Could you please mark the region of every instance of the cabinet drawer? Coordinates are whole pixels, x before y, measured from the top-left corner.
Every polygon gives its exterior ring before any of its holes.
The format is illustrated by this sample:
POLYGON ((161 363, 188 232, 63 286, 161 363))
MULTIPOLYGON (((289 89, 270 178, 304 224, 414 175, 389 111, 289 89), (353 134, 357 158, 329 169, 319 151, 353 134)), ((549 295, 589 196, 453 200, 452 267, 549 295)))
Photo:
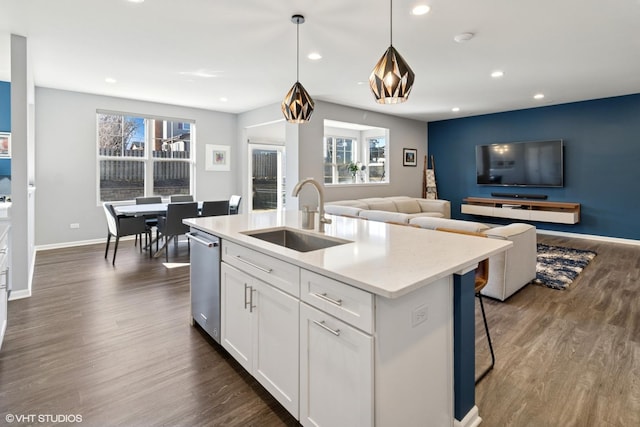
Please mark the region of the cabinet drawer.
POLYGON ((370 334, 373 333, 374 296, 367 292, 338 281, 307 270, 301 269, 301 299, 309 304, 326 312, 370 334))
POLYGON ((300 268, 291 264, 262 253, 228 241, 223 239, 222 244, 222 260, 227 263, 255 277, 260 279, 281 290, 299 298, 300 294, 300 287, 299 283, 300 275, 300 268))

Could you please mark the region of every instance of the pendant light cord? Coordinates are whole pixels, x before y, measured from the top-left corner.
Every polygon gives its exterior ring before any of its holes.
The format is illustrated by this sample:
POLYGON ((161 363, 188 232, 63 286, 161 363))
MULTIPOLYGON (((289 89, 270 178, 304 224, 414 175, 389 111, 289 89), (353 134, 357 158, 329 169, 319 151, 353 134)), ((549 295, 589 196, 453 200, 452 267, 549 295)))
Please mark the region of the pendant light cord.
POLYGON ((297 65, 297 72, 296 79, 298 83, 299 81, 299 29, 300 21, 298 17, 296 24, 297 32, 297 49, 296 47, 297 55, 296 59, 297 65))
POLYGON ((392 0, 390 0, 390 46, 392 46, 393 25, 392 14, 393 13, 392 0))

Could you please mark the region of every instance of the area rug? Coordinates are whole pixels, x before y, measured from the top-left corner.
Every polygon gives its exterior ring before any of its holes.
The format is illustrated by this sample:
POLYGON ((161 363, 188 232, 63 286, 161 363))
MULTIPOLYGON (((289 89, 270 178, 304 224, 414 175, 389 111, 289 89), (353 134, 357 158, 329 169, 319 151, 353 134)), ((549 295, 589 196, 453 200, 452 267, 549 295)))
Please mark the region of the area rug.
POLYGON ((578 249, 540 244, 537 244, 537 254, 536 277, 532 283, 548 287, 554 289, 565 290, 597 254, 592 251, 582 250, 578 249))

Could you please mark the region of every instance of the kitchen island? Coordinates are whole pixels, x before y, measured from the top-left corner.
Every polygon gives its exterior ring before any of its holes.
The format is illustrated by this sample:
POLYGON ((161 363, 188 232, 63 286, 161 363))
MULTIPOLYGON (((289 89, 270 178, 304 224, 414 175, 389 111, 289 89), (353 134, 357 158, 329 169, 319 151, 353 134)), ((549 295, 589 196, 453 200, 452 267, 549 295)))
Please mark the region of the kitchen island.
POLYGON ((323 234, 301 230, 302 218, 298 211, 271 212, 184 220, 191 228, 220 237, 222 243, 221 290, 221 345, 304 425, 370 425, 472 426, 481 421, 474 405, 474 329, 473 272, 478 262, 511 247, 509 242, 334 216, 323 234), (327 248, 301 252, 251 236, 251 231, 283 229, 297 230, 341 243, 327 248))

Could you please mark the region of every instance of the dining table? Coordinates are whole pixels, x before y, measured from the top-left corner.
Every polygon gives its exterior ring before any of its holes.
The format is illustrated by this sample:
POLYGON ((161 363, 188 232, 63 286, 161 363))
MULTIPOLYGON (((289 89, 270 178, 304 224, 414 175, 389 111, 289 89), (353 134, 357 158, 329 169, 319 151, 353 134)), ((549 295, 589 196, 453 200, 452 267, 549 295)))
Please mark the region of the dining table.
MULTIPOLYGON (((117 215, 136 216, 161 216, 166 215, 168 203, 152 203, 150 204, 135 204, 119 205, 120 206, 113 205, 117 215)), ((160 256, 166 248, 168 242, 164 242, 153 255, 154 258, 160 256)), ((156 242, 158 238, 156 234, 156 238, 151 240, 145 248, 151 250, 152 248, 152 244, 156 242)), ((203 202, 198 202, 198 210, 201 211, 203 202)))

